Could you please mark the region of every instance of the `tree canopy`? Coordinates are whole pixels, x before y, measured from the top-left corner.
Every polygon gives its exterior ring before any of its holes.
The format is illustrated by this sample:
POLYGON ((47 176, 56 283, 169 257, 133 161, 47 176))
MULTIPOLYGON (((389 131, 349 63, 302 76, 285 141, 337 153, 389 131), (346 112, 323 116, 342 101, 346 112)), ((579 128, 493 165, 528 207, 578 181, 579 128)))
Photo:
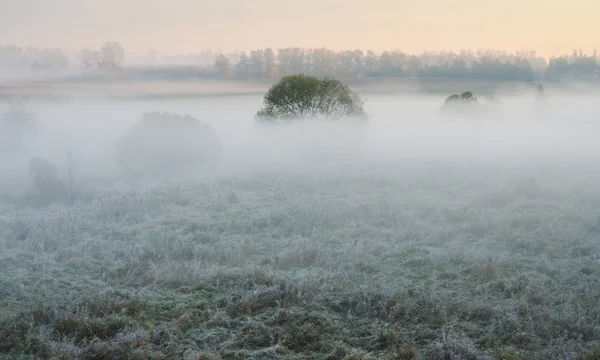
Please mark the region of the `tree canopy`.
POLYGON ((260 120, 296 119, 322 117, 333 120, 338 120, 351 117, 364 119, 366 115, 363 108, 364 102, 359 95, 354 92, 345 84, 338 80, 327 78, 318 78, 301 74, 297 75, 285 76, 276 84, 269 89, 264 98, 264 107, 258 111, 257 116, 260 120))

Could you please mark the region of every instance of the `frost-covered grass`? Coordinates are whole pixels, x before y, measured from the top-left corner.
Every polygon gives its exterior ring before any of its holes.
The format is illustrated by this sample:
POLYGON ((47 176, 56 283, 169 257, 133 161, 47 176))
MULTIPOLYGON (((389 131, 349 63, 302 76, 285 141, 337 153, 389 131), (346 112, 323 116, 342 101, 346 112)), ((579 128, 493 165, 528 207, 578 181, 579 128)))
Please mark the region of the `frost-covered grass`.
POLYGON ((123 359, 600 359, 600 172, 595 163, 515 161, 413 162, 399 160, 365 167, 360 171, 287 172, 204 177, 174 185, 161 185, 131 190, 113 190, 83 202, 38 208, 3 206, 0 215, 0 358, 123 359))

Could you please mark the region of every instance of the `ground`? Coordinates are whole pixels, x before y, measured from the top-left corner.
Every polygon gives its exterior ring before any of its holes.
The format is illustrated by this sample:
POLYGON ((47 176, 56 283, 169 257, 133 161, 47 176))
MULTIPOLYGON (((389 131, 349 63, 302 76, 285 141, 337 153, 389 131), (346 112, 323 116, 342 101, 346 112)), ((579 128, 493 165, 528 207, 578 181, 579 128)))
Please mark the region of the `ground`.
POLYGON ((536 160, 505 162, 488 160, 456 162, 399 160, 381 165, 371 161, 360 168, 321 172, 295 171, 199 178, 191 181, 113 191, 74 205, 16 208, 6 205, 0 216, 0 298, 3 304, 0 320, 0 358, 115 359, 600 359, 600 248, 599 173, 593 164, 536 160))

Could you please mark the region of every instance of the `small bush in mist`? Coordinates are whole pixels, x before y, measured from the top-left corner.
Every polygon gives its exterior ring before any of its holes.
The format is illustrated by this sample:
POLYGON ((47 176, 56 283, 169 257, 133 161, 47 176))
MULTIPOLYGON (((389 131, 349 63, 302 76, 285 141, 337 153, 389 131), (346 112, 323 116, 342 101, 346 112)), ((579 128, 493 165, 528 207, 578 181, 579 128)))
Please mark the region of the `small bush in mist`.
POLYGON ((28 166, 29 170, 29 175, 37 193, 37 198, 40 204, 45 205, 51 202, 67 200, 69 195, 66 185, 59 180, 57 169, 46 160, 38 157, 32 157, 29 162, 28 166))
POLYGON ((501 102, 500 98, 498 96, 495 91, 492 91, 491 93, 486 96, 486 100, 491 104, 500 104, 501 102))
POLYGON ((35 114, 27 110, 24 100, 19 100, 15 101, 11 101, 9 110, 3 117, 0 124, 0 141, 4 150, 16 150, 21 146, 22 142, 32 135, 35 131, 37 124, 35 114))
POLYGON ((264 98, 264 107, 258 111, 257 116, 260 120, 270 121, 280 119, 297 119, 322 117, 333 120, 339 120, 345 118, 353 118, 366 119, 366 114, 363 108, 364 100, 341 81, 327 78, 321 79, 300 74, 301 75, 285 76, 276 84, 270 88, 264 98))
POLYGON ((543 102, 547 100, 547 98, 545 94, 545 89, 543 85, 544 84, 539 84, 536 90, 536 98, 539 102, 543 102))
POLYGON ((119 163, 126 171, 140 171, 144 172, 155 171, 174 170, 189 166, 199 165, 216 160, 222 152, 222 144, 213 129, 208 125, 189 115, 182 115, 166 112, 146 112, 140 121, 128 130, 116 145, 116 156, 119 163))
POLYGON ((450 95, 445 101, 445 105, 456 104, 476 104, 478 101, 477 97, 474 96, 472 92, 468 91, 464 92, 459 95, 455 94, 450 95))
POLYGON ((449 96, 445 99, 444 104, 441 109, 445 111, 449 110, 453 110, 458 111, 471 109, 473 106, 478 104, 478 99, 473 93, 469 91, 465 91, 459 95, 457 94, 453 94, 449 96))

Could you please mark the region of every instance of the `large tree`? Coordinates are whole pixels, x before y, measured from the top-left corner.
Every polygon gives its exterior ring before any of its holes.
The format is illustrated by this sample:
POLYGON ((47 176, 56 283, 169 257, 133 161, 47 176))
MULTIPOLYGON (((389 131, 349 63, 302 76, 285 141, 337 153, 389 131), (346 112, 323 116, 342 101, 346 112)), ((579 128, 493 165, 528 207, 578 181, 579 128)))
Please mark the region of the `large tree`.
POLYGON ((291 119, 296 119, 322 117, 337 120, 345 118, 366 118, 363 108, 364 101, 346 85, 338 80, 327 78, 322 79, 301 74, 299 75, 285 76, 276 84, 271 87, 264 98, 264 108, 257 113, 257 117, 262 120, 291 119))

